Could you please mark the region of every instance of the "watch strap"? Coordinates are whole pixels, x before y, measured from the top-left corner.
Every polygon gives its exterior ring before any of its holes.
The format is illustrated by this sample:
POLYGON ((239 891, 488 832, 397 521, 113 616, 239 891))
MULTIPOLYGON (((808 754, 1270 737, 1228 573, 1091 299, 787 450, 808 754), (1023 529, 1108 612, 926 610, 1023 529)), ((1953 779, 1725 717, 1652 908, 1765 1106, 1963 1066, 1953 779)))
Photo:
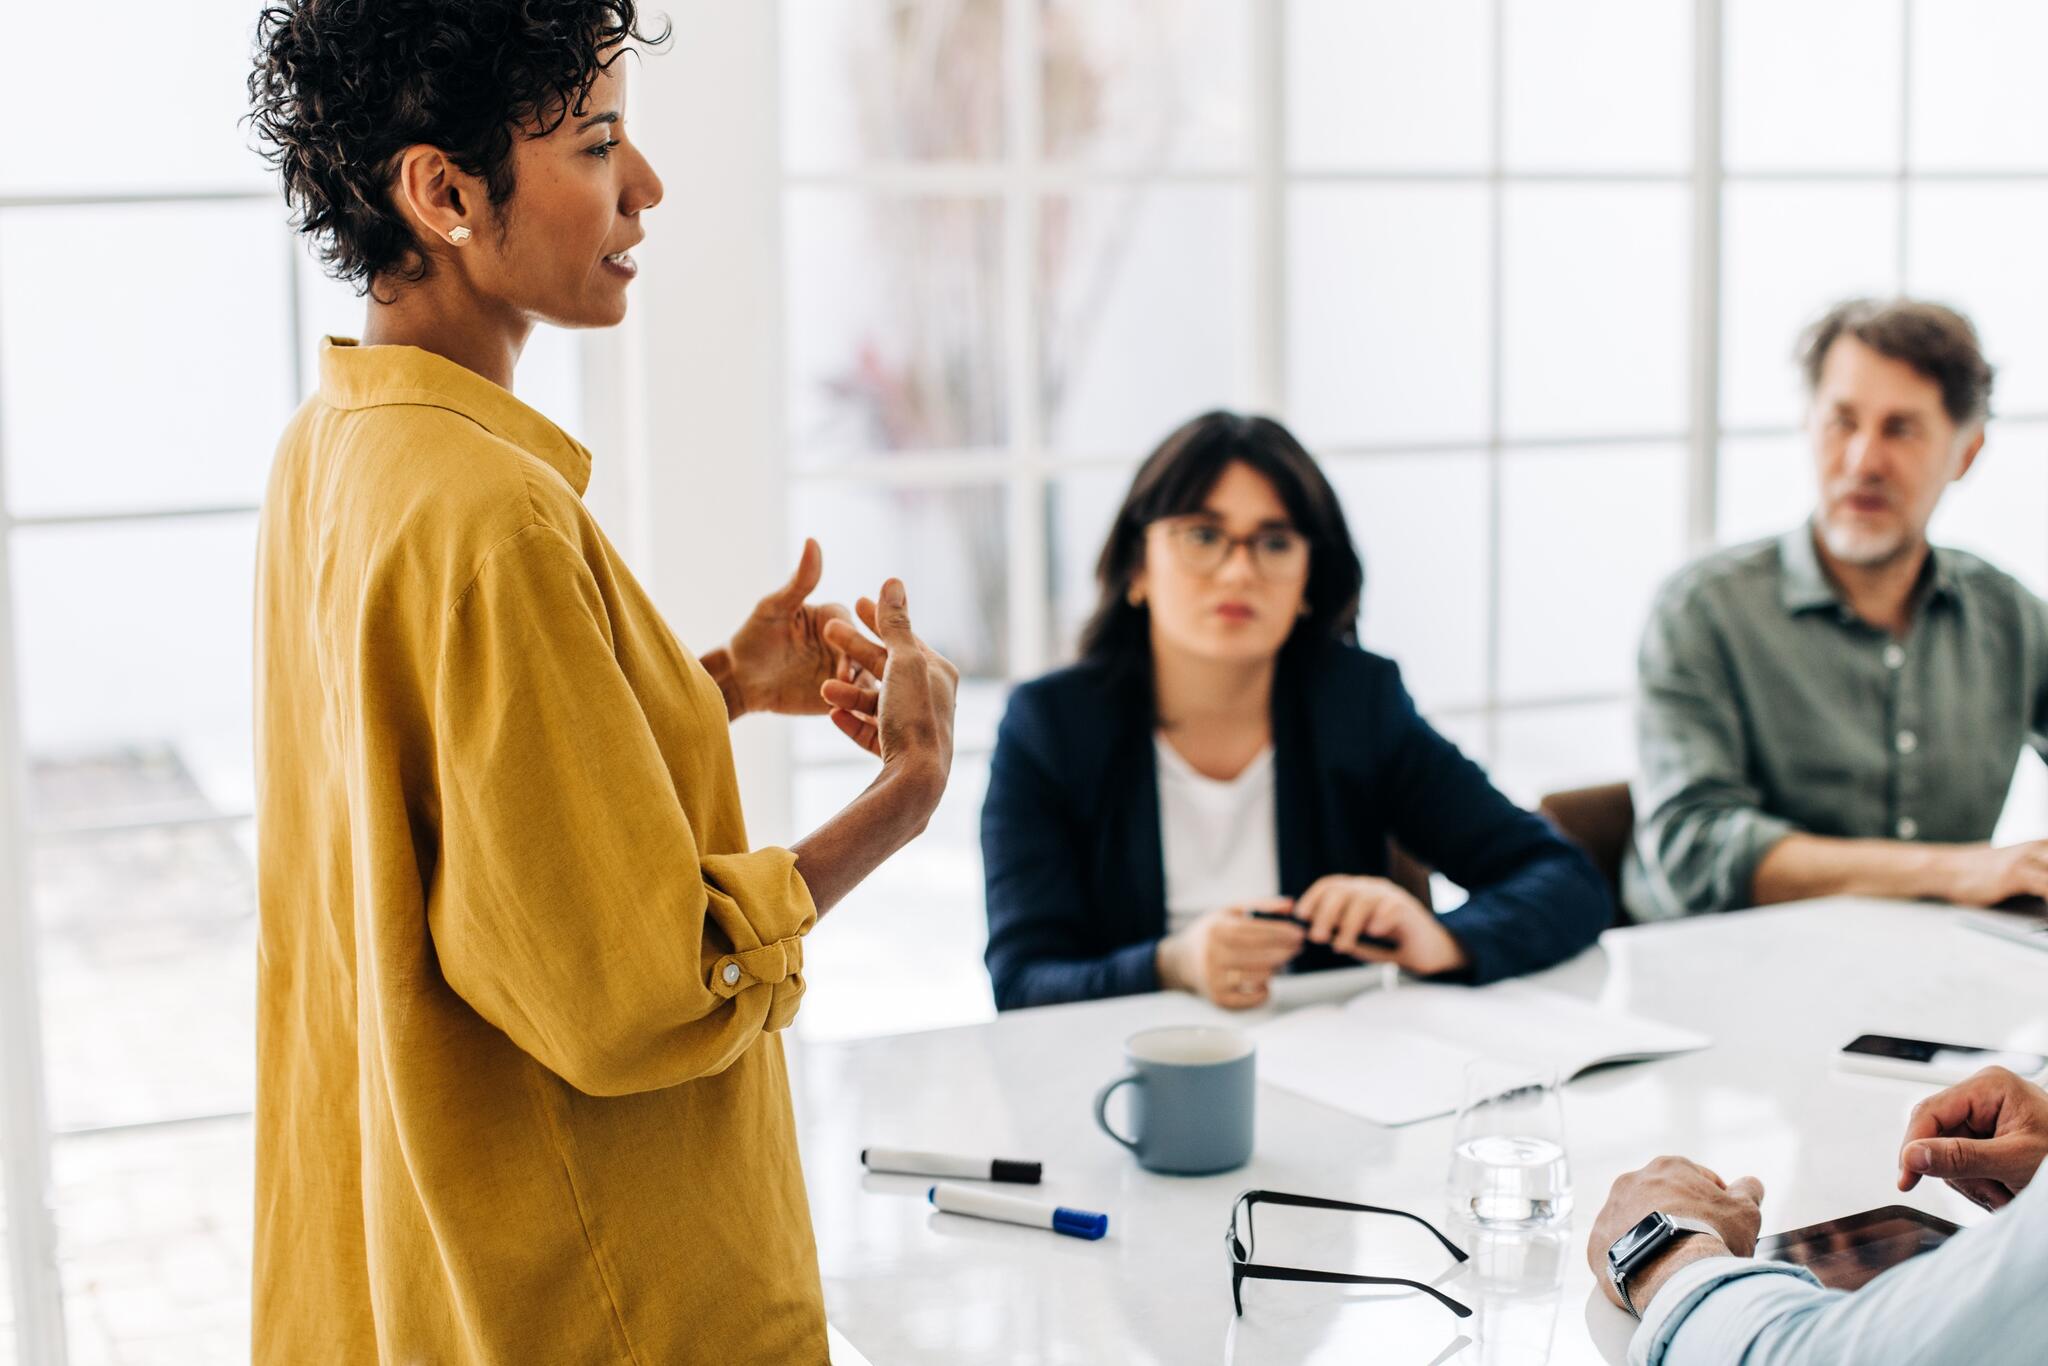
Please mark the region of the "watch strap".
MULTIPOLYGON (((1718 1230, 1703 1221, 1683 1216, 1667 1214, 1663 1215, 1670 1226, 1670 1232, 1648 1253, 1651 1260, 1685 1236, 1695 1234, 1719 1237, 1718 1230)), ((1634 1317, 1641 1319, 1641 1311, 1634 1305, 1627 1274, 1619 1274, 1614 1279, 1624 1305, 1634 1317)))

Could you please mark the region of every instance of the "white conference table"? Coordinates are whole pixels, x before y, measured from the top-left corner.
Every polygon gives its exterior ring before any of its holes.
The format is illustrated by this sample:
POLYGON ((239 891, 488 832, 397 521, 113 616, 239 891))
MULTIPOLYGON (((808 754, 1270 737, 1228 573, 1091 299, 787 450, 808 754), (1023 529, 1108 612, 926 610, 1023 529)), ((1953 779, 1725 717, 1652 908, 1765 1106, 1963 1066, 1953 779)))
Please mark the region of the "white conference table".
POLYGON ((1570 1233, 1550 1240, 1480 1236, 1447 1218, 1443 1193, 1452 1119, 1388 1129, 1264 1084, 1259 1087, 1256 1155, 1244 1169, 1202 1179, 1150 1175, 1093 1124, 1092 1095, 1122 1070, 1121 1040, 1156 1023, 1257 1020, 1174 993, 1009 1013, 989 1024, 791 1050, 795 1103, 830 1321, 873 1366, 976 1363, 1453 1363, 1622 1362, 1634 1323, 1600 1295, 1584 1256, 1588 1232, 1614 1178, 1663 1152, 1692 1156, 1729 1177, 1753 1173, 1764 1181, 1766 1233, 1903 1201, 1967 1225, 1986 1216, 1936 1182, 1899 1196, 1894 1155, 1907 1110, 1933 1086, 1840 1072, 1832 1057, 1856 1033, 1876 1032, 2048 1051, 2048 955, 1964 928, 1945 907, 1836 899, 1614 931, 1581 956, 1528 981, 1713 1036, 1715 1046, 1692 1055, 1592 1072, 1564 1088, 1564 1116, 1576 1198, 1570 1233), (931 1211, 922 1179, 865 1174, 857 1154, 871 1144, 1042 1160, 1045 1199, 1110 1214, 1109 1236, 1097 1243, 931 1211), (1461 1321, 1422 1295, 1248 1280, 1243 1319, 1233 1316, 1224 1233, 1237 1191, 1259 1186, 1402 1208, 1425 1216, 1475 1255, 1462 1268, 1405 1221, 1268 1209, 1258 1220, 1259 1260, 1428 1280, 1477 1311, 1461 1321))

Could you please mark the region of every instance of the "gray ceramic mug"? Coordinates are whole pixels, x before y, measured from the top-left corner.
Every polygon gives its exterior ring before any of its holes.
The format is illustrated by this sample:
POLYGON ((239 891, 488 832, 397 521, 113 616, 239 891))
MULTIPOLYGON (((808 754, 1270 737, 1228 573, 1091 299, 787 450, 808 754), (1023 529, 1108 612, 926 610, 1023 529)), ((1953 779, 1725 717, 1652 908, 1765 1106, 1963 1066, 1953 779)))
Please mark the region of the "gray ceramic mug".
POLYGON ((1214 1026, 1171 1026, 1144 1030, 1126 1039, 1125 1054, 1132 1072, 1106 1085, 1095 1098, 1095 1118, 1105 1133, 1132 1151, 1143 1167, 1159 1173, 1194 1175, 1227 1171, 1248 1162, 1254 1146, 1255 1046, 1251 1038, 1238 1030, 1214 1026), (1112 1127, 1106 1113, 1111 1094, 1130 1085, 1129 1110, 1135 1137, 1127 1139, 1112 1127))

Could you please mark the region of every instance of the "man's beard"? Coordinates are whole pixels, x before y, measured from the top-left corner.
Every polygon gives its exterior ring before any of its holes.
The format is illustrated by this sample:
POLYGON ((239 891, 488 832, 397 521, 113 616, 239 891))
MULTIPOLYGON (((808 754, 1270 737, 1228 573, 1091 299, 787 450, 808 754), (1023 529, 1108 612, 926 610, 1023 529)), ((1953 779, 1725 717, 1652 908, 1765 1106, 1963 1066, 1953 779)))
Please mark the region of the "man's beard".
POLYGON ((1839 563, 1865 569, 1881 568, 1906 554, 1912 549, 1913 537, 1904 527, 1880 530, 1839 525, 1824 514, 1819 520, 1820 538, 1830 556, 1839 563))

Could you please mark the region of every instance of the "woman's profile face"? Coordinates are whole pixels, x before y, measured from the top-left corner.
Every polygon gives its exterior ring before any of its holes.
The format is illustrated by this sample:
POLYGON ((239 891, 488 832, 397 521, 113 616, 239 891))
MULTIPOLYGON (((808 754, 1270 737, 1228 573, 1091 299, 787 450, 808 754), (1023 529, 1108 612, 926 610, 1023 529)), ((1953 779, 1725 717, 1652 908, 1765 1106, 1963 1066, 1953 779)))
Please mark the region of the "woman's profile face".
POLYGON ((1234 461, 1227 465, 1204 499, 1200 511, 1156 521, 1146 528, 1143 566, 1132 585, 1148 604, 1155 650, 1162 644, 1198 658, 1245 663, 1276 656, 1291 634, 1301 612, 1308 580, 1308 546, 1269 479, 1245 463, 1234 461))
POLYGON ((494 226, 481 231, 455 253, 479 290, 526 318, 565 327, 601 327, 617 324, 625 316, 627 290, 637 271, 629 250, 645 236, 639 214, 662 199, 662 183, 627 135, 625 124, 626 63, 620 60, 599 73, 580 112, 571 112, 552 133, 540 138, 517 137, 513 147, 514 190, 494 226))

